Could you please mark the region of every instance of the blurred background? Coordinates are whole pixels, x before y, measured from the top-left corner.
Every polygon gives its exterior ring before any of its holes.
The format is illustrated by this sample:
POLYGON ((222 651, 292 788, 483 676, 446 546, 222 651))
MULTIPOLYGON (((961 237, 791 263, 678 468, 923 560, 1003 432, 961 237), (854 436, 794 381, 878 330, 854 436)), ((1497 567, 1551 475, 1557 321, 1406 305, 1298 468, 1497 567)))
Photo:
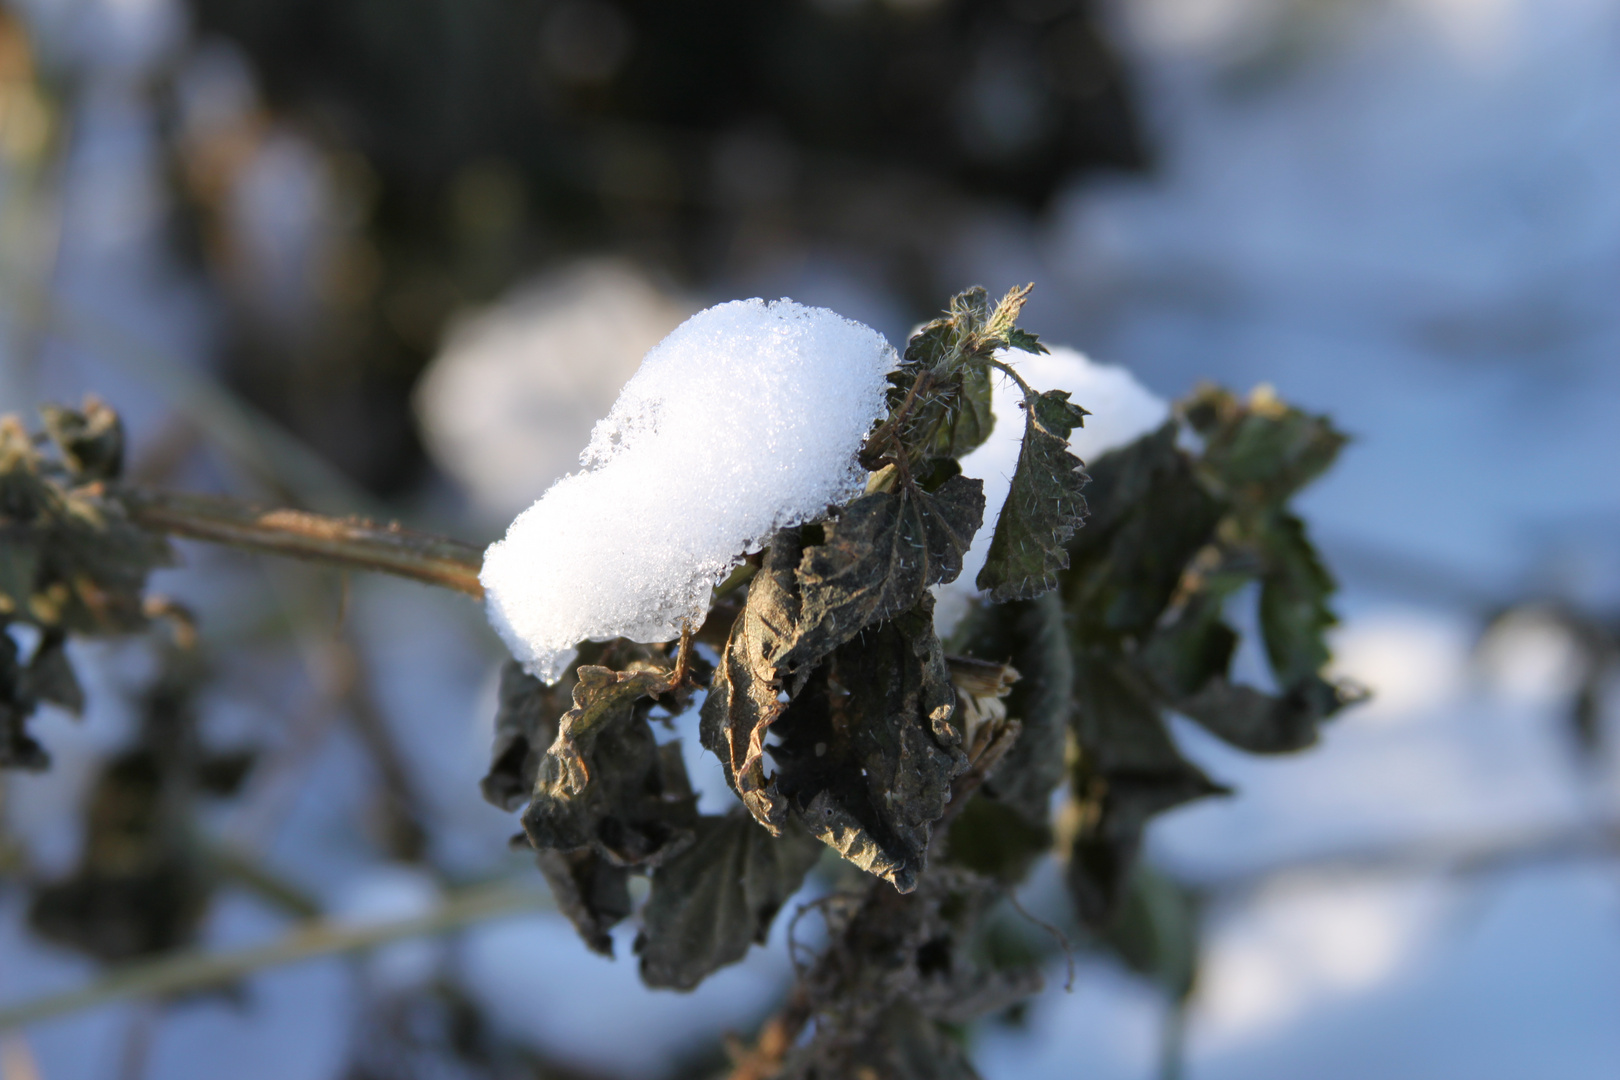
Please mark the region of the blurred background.
MULTIPOLYGON (((898 340, 964 285, 1037 282, 1025 324, 1177 398, 1205 378, 1328 411, 1356 440, 1302 507, 1342 584, 1337 666, 1375 691, 1305 755, 1256 761, 1180 727, 1188 753, 1240 793, 1168 814, 1149 835, 1149 859, 1198 896, 1198 977, 1184 1017, 1153 982, 1083 953, 1068 993, 1059 956, 1041 998, 969 1034, 986 1078, 1614 1078, 1620 1067, 1620 342, 1620 4, 1613 0, 205 0, 15 0, 0 7, 0 412, 97 393, 124 413, 139 481, 402 520, 483 544, 564 472, 647 348, 701 305, 755 295, 829 306, 898 340)), ((153 638, 72 646, 89 702, 83 719, 45 709, 32 727, 55 759, 49 773, 0 775, 0 1009, 95 982, 104 964, 185 948, 273 943, 312 912, 359 922, 433 912, 465 884, 535 873, 505 846, 516 821, 482 801, 501 651, 475 604, 422 588, 192 547, 153 586, 197 612, 202 646, 188 659, 153 638), (157 748, 177 716, 211 768, 183 782, 157 748)), ((699 1077, 716 1068, 722 1032, 753 1030, 792 975, 780 922, 773 942, 687 996, 643 990, 621 932, 616 963, 588 953, 560 915, 536 912, 481 920, 365 955, 265 967, 224 990, 86 1009, 0 1035, 2 1080, 93 1078, 699 1077)), ((1062 893, 1050 868, 1026 889, 1026 905, 1061 922, 1062 893)), ((688 748, 706 806, 726 803, 722 780, 688 748)))

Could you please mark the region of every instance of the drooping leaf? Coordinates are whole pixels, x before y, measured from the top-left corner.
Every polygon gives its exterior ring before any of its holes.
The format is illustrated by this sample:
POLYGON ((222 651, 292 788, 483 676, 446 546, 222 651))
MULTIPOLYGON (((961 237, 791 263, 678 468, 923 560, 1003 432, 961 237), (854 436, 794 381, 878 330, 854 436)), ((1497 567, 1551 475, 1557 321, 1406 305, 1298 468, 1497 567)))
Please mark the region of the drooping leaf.
POLYGON ((1269 694, 1249 686, 1231 683, 1225 677, 1214 678, 1196 693, 1174 701, 1174 708, 1233 746, 1252 753, 1266 754, 1292 752, 1311 746, 1317 741, 1320 723, 1354 700, 1350 693, 1316 676, 1309 676, 1278 694, 1269 694))
POLYGON ((648 900, 642 914, 643 929, 636 943, 642 979, 649 986, 691 990, 716 969, 741 959, 751 943, 764 943, 779 909, 801 886, 805 876, 824 850, 823 845, 802 830, 788 827, 775 837, 745 813, 699 818, 694 844, 655 870, 648 900))
POLYGON ((1070 853, 1067 881, 1083 920, 1093 927, 1106 926, 1116 911, 1130 877, 1146 823, 1156 814, 1197 798, 1227 791, 1182 756, 1170 735, 1151 692, 1121 659, 1087 649, 1076 653, 1075 733, 1080 752, 1073 781, 1081 825, 1070 853))
POLYGON ((614 864, 594 850, 587 848, 568 852, 545 849, 536 852, 538 867, 551 889, 559 911, 569 919, 589 948, 602 955, 613 956, 611 928, 630 915, 632 906, 629 890, 630 869, 614 864))
POLYGON ((1048 391, 1026 400, 1026 429, 1007 498, 1000 512, 984 566, 975 583, 994 602, 1034 598, 1057 587, 1057 573, 1070 565, 1066 545, 1085 519, 1086 503, 1081 492, 1088 479, 1079 459, 1068 451, 1067 435, 1083 422, 1085 411, 1070 401, 1066 391, 1048 391))
POLYGON ((1336 586, 1306 535, 1304 523, 1294 514, 1279 513, 1270 520, 1261 540, 1265 568, 1261 580, 1259 607, 1261 631, 1270 665, 1279 684, 1288 686, 1319 674, 1331 656, 1324 634, 1338 622, 1327 603, 1336 586))
POLYGON ((799 530, 780 530, 763 555, 761 567, 749 582, 747 600, 742 614, 735 619, 701 710, 700 736, 704 747, 719 758, 730 785, 758 822, 774 832, 780 831, 787 811, 779 795, 767 787, 763 761, 766 733, 782 712, 787 699, 800 690, 810 673, 809 666, 782 672, 778 666, 798 642, 800 604, 796 573, 803 549, 799 530))
POLYGON ((778 767, 769 784, 807 829, 859 867, 892 883, 901 893, 911 890, 924 863, 932 823, 941 817, 951 793, 951 779, 966 767, 966 756, 959 748, 960 734, 951 724, 956 697, 931 621, 932 603, 925 602, 914 613, 870 627, 832 653, 785 709, 773 728, 781 742, 769 750, 778 767))
POLYGON ((555 738, 558 721, 570 704, 578 665, 573 665, 552 688, 525 672, 519 662, 510 659, 501 668, 491 765, 480 786, 484 799, 501 809, 511 811, 525 804, 533 794, 541 761, 555 738))
POLYGON ((557 735, 540 766, 535 795, 521 820, 534 848, 568 851, 591 848, 614 864, 624 866, 655 865, 690 842, 696 809, 677 744, 657 745, 645 714, 652 698, 671 689, 667 675, 653 671, 617 672, 605 667, 579 667, 573 708, 560 719, 557 735))
POLYGON ((578 648, 578 656, 551 687, 524 672, 520 663, 509 661, 501 667, 490 769, 479 785, 486 800, 503 810, 516 810, 533 796, 541 762, 556 737, 559 719, 572 705, 579 667, 592 666, 633 667, 668 662, 663 649, 618 639, 607 642, 582 642, 578 648))

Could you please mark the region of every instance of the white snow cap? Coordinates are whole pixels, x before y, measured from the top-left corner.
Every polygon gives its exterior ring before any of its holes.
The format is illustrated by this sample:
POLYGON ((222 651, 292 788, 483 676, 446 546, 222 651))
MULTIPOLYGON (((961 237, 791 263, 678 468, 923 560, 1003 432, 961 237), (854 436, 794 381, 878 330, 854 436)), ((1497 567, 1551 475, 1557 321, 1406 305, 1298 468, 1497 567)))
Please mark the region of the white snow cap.
MULTIPOLYGON (((1145 388, 1124 368, 1096 363, 1072 348, 1057 346, 1045 355, 1003 351, 998 357, 1014 366, 1036 391, 1069 390, 1073 402, 1090 411, 1082 426, 1070 434, 1070 450, 1086 463, 1161 426, 1169 417, 1169 404, 1145 388)), ((965 558, 962 573, 952 582, 940 587, 935 614, 936 631, 945 638, 967 612, 971 599, 981 594, 974 583, 984 564, 996 518, 1007 495, 1016 466, 1025 424, 1021 393, 1009 377, 994 371, 993 408, 996 423, 988 440, 960 461, 965 475, 983 479, 986 502, 986 516, 965 558)))
POLYGON ((813 517, 861 492, 865 476, 855 457, 867 432, 884 411, 885 377, 899 359, 882 334, 826 309, 755 299, 724 303, 695 314, 649 352, 580 456, 585 470, 565 476, 512 522, 504 540, 489 546, 481 573, 490 621, 528 672, 554 682, 573 659, 578 641, 623 637, 647 643, 675 639, 686 619, 696 626, 705 617, 712 587, 751 549, 781 527, 813 517))

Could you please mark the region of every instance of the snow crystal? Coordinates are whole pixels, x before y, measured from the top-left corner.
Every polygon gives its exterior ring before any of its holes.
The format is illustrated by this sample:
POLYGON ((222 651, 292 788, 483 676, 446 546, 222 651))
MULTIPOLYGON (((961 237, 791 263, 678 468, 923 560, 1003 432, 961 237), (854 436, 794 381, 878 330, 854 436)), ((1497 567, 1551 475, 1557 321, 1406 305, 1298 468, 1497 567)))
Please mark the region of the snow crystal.
MULTIPOLYGON (((1048 354, 1000 353, 1000 358, 1012 364, 1036 391, 1067 390, 1073 401, 1089 411, 1082 428, 1073 431, 1069 439, 1072 452, 1086 462, 1130 442, 1162 425, 1169 416, 1169 405, 1140 384, 1125 368, 1095 363, 1074 349, 1058 346, 1048 354)), ((992 405, 996 423, 988 441, 960 461, 965 475, 983 479, 987 514, 966 556, 960 576, 940 588, 934 622, 941 637, 947 636, 965 614, 972 598, 979 594, 974 582, 984 563, 994 529, 995 520, 1006 497, 1016 465, 1025 425, 1021 393, 1009 378, 996 371, 992 405)))
POLYGON ((678 637, 684 620, 702 621, 712 588, 748 549, 762 544, 776 528, 810 518, 860 492, 865 477, 855 458, 864 436, 884 409, 885 376, 898 358, 881 334, 826 309, 754 299, 720 304, 691 317, 649 352, 580 456, 585 469, 560 479, 487 550, 481 575, 491 622, 528 671, 553 682, 572 659, 577 642, 621 636, 648 643, 678 637))

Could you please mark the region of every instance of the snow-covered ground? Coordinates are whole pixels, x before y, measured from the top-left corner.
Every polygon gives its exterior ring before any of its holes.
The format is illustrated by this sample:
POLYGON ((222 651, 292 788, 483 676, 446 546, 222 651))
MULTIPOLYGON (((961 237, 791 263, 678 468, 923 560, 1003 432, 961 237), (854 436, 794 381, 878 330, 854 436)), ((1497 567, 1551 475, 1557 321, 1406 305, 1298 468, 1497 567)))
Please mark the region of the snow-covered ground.
MULTIPOLYGON (((1283 397, 1331 412, 1357 439, 1304 509, 1345 582, 1339 664, 1379 696, 1335 723, 1318 749, 1288 759, 1252 760, 1182 727, 1187 750, 1241 793, 1170 814, 1149 836, 1154 860, 1209 889, 1206 964, 1187 1024, 1187 1077, 1452 1077, 1608 1079, 1620 1070, 1620 874, 1612 858, 1478 859, 1439 873, 1434 856, 1572 837, 1620 814, 1616 763, 1579 770, 1560 723, 1571 676, 1567 640, 1531 622, 1475 653, 1483 607, 1534 591, 1620 606, 1620 301, 1620 1, 1606 0, 1121 0, 1114 4, 1158 138, 1158 175, 1081 183, 1040 228, 990 219, 964 231, 952 277, 996 287, 1037 280, 1028 324, 1175 397, 1206 377, 1241 388, 1269 381, 1283 397)), ((782 936, 690 997, 641 991, 622 935, 616 964, 587 954, 559 918, 542 914, 490 922, 438 950, 385 954, 374 965, 312 962, 253 978, 243 1001, 207 997, 172 1007, 154 1029, 148 1076, 324 1080, 346 1061, 362 989, 419 979, 433 963, 449 964, 511 1030, 571 1059, 653 1077, 671 1054, 756 1018, 788 968, 782 936)), ((166 0, 26 4, 58 40, 118 53, 74 122, 55 287, 182 362, 202 356, 206 321, 161 252, 158 162, 137 76, 178 39, 166 0)), ((461 878, 513 866, 504 842, 514 823, 479 800, 499 647, 474 606, 409 584, 356 581, 348 618, 418 794, 432 809, 435 862, 461 878)), ((363 918, 429 903, 434 885, 379 857, 362 830, 366 761, 344 725, 323 723, 318 693, 289 690, 277 705, 310 746, 286 756, 296 787, 257 793, 254 813, 221 824, 334 909, 363 918)), ((985 1029, 978 1055, 987 1078, 1143 1078, 1154 1072, 1163 1008, 1151 990, 1104 964, 1083 964, 1073 992, 1049 989, 1021 1029, 985 1029)), ((69 866, 78 842, 57 811, 80 796, 95 761, 128 734, 117 687, 137 684, 142 658, 113 652, 86 667, 106 674, 83 725, 52 715, 39 728, 60 763, 51 775, 7 781, 8 819, 45 868, 69 866)), ((7 347, 5 393, 73 399, 92 386, 130 413, 138 441, 161 431, 165 398, 109 356, 56 339, 34 364, 7 347)), ((118 1005, 29 1028, 26 1050, 47 1080, 113 1075, 140 1010, 118 1005)), ((160 586, 198 604, 206 627, 233 627, 233 607, 284 593, 298 575, 192 550, 193 573, 166 573, 160 586), (198 577, 233 583, 227 604, 198 577)), ((80 983, 91 966, 24 935, 18 898, 0 899, 0 1005, 80 983)), ((309 659, 292 649, 216 703, 222 726, 252 727, 271 685, 298 685, 309 659)), ((212 913, 204 938, 213 945, 265 940, 287 925, 280 915, 234 895, 212 913)), ((654 341, 692 306, 636 287, 641 321, 654 341)), ((605 408, 635 364, 592 363, 612 385, 568 390, 605 408)), ((836 307, 851 285, 830 270, 793 297, 836 307)), ((573 464, 534 452, 531 499, 573 464)), ((499 485, 476 495, 489 508, 523 501, 499 485)))

